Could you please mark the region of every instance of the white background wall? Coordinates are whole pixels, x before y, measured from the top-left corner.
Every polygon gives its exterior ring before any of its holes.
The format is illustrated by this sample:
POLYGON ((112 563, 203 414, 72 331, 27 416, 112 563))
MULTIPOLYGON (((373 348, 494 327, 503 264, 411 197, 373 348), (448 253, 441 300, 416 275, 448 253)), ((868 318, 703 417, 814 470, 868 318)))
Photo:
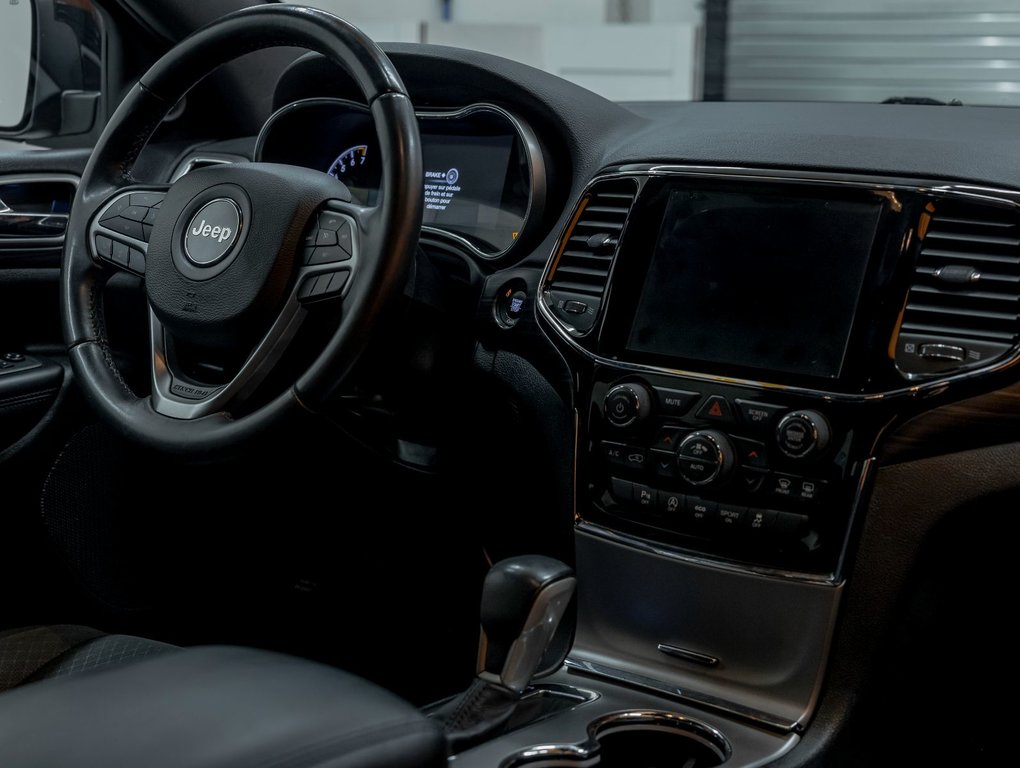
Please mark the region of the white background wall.
POLYGON ((701 85, 700 58, 703 13, 700 0, 451 0, 448 20, 444 20, 444 4, 439 0, 303 0, 309 4, 332 11, 364 29, 372 38, 382 42, 424 42, 474 49, 513 59, 551 72, 615 100, 685 100, 699 98, 701 85))

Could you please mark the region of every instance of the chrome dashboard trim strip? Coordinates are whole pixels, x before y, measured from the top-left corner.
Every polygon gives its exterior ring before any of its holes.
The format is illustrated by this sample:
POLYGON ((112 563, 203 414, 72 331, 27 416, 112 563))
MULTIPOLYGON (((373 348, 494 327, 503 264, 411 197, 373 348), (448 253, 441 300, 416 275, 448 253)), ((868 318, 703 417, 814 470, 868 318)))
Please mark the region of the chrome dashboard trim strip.
POLYGON ((602 539, 650 554, 693 565, 739 574, 781 579, 819 586, 836 587, 842 582, 837 574, 828 575, 786 570, 743 563, 737 563, 707 555, 694 553, 614 530, 586 520, 582 519, 575 522, 575 531, 589 534, 602 539))
MULTIPOLYGON (((581 200, 596 183, 617 178, 678 177, 696 177, 729 180, 753 180, 860 188, 878 191, 907 191, 995 204, 1020 209, 1020 191, 956 183, 814 172, 771 170, 735 167, 634 164, 599 173, 588 182, 577 199, 581 200)), ((917 398, 943 393, 950 385, 1010 368, 1020 362, 1020 345, 1015 345, 1012 354, 988 365, 935 379, 904 374, 905 380, 916 382, 902 388, 873 393, 841 393, 751 379, 736 378, 606 358, 584 348, 547 306, 544 295, 548 288, 551 269, 564 234, 564 229, 546 263, 540 284, 541 297, 537 304, 539 317, 547 323, 561 340, 592 362, 633 373, 648 373, 682 377, 697 381, 752 387, 783 392, 830 402, 855 402, 880 401, 903 397, 917 398)), ((604 321, 606 306, 611 300, 611 288, 618 263, 615 258, 593 333, 604 321)))
MULTIPOLYGON (((541 212, 545 203, 547 187, 547 172, 543 154, 536 134, 526 123, 511 112, 497 105, 487 102, 477 102, 455 110, 414 110, 419 119, 439 120, 461 118, 480 111, 495 113, 507 121, 516 133, 524 149, 527 160, 529 179, 529 196, 518 239, 528 230, 535 212, 541 212)), ((330 97, 315 97, 296 101, 278 108, 264 123, 257 137, 253 156, 255 161, 260 161, 269 129, 280 117, 308 106, 337 105, 367 113, 365 105, 350 100, 330 97)), ((437 227, 422 225, 421 231, 454 243, 480 258, 487 260, 497 260, 508 254, 516 244, 517 240, 501 251, 494 253, 484 252, 464 237, 437 227)))
POLYGON ((798 723, 785 719, 776 717, 764 712, 693 691, 662 681, 628 672, 602 664, 568 657, 565 661, 565 666, 571 671, 634 686, 689 703, 694 706, 725 715, 732 716, 759 726, 786 733, 795 731, 798 723))

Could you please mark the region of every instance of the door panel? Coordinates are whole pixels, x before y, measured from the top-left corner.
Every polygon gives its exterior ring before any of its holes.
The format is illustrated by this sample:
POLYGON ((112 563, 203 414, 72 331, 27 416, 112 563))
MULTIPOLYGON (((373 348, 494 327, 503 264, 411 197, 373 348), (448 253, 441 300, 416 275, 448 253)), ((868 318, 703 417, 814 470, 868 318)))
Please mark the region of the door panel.
POLYGON ((75 185, 88 156, 88 151, 0 151, 0 463, 5 461, 31 442, 22 439, 44 422, 52 422, 59 393, 65 382, 67 368, 61 335, 59 311, 59 271, 64 229, 75 185))

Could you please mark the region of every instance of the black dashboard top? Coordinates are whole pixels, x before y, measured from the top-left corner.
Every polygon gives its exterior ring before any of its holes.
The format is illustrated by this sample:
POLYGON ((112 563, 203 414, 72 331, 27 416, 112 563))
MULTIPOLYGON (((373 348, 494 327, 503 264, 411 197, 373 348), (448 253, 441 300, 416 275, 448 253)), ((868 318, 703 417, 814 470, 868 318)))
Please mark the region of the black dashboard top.
MULTIPOLYGON (((1020 182, 1020 110, 992 107, 901 105, 801 102, 680 102, 616 104, 550 74, 519 63, 478 52, 431 45, 384 44, 418 106, 455 106, 486 99, 512 107, 533 120, 556 126, 580 177, 585 179, 598 167, 631 162, 663 161, 730 166, 823 169, 848 173, 884 174, 1012 186, 1020 182)), ((316 95, 345 96, 350 88, 346 76, 332 69, 316 54, 298 60, 278 83, 274 106, 316 95)))

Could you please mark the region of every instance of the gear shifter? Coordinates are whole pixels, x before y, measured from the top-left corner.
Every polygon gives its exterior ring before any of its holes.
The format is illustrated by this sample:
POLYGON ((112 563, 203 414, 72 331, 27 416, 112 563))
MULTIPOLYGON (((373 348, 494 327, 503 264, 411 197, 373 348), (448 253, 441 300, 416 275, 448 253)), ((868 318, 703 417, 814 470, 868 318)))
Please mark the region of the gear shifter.
POLYGON ((432 713, 433 717, 443 720, 449 744, 455 752, 484 740, 504 727, 513 714, 521 695, 529 685, 536 672, 572 597, 576 582, 571 568, 556 560, 538 554, 507 559, 494 565, 485 578, 481 603, 481 635, 478 658, 478 676, 467 691, 432 713))
POLYGON ((481 622, 482 632, 479 649, 478 674, 481 679, 498 684, 518 694, 522 693, 531 681, 573 594, 576 581, 570 568, 555 559, 533 555, 508 559, 494 565, 485 578, 481 604, 481 622))

